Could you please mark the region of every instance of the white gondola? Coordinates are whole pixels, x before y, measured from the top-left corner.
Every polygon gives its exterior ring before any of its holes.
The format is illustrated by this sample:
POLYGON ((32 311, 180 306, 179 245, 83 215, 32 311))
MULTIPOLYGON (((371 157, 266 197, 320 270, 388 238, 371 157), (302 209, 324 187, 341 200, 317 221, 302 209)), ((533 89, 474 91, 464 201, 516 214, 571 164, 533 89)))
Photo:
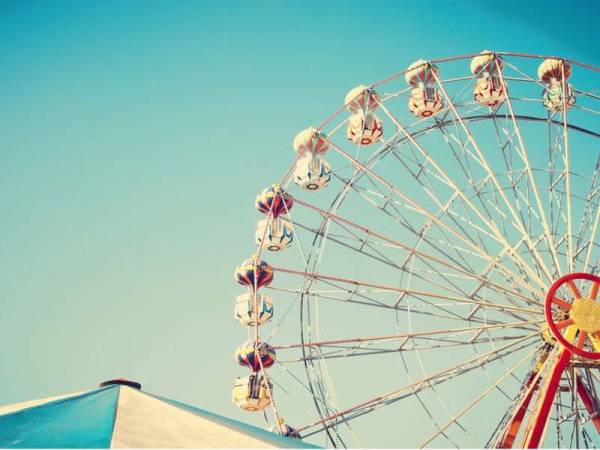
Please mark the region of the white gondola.
POLYGON ((297 153, 304 153, 323 154, 327 152, 329 148, 329 145, 326 139, 326 136, 320 133, 313 127, 309 127, 296 135, 293 141, 293 147, 297 153))
POLYGON ((303 189, 312 191, 321 189, 326 187, 330 183, 332 173, 330 165, 323 159, 310 155, 309 155, 299 159, 296 163, 294 174, 294 182, 303 189))
POLYGON ((566 81, 571 77, 572 69, 569 63, 560 59, 550 58, 543 61, 538 68, 538 78, 543 82, 550 85, 562 83, 563 79, 566 81))
POLYGON ((293 228, 290 222, 282 217, 276 217, 278 218, 264 219, 257 222, 255 237, 256 244, 267 250, 275 252, 280 251, 290 246, 294 238, 293 228))
MULTIPOLYGON (((246 326, 255 326, 255 315, 254 311, 255 301, 254 294, 250 292, 236 296, 236 299, 234 311, 234 318, 242 324, 246 326)), ((268 322, 273 316, 273 301, 269 296, 257 293, 256 295, 256 299, 258 303, 258 324, 262 325, 268 322)))
POLYGON ((434 87, 426 87, 422 88, 412 89, 409 101, 409 110, 416 116, 425 118, 433 116, 443 109, 444 104, 439 91, 434 87))
POLYGON ((480 76, 486 73, 493 76, 495 75, 499 75, 499 73, 502 69, 504 65, 503 60, 499 56, 494 53, 487 50, 483 50, 480 54, 476 56, 471 60, 470 69, 472 74, 476 76, 480 76))
POLYGON ((353 114, 358 114, 360 113, 367 114, 374 111, 378 107, 379 95, 374 91, 363 85, 359 85, 348 92, 345 98, 345 104, 347 109, 353 114))
POLYGON ((474 93, 474 100, 485 106, 493 107, 503 103, 506 97, 504 87, 501 79, 497 76, 492 76, 488 74, 485 74, 478 77, 475 84, 474 93))
POLYGON ((271 404, 268 389, 273 389, 270 382, 268 387, 261 374, 253 374, 248 377, 237 377, 232 393, 232 402, 241 409, 248 411, 261 411, 271 404))
POLYGON ((348 121, 347 128, 347 138, 354 143, 365 146, 372 145, 382 138, 383 134, 383 130, 381 120, 372 114, 362 114, 358 113, 351 116, 348 121))
POLYGON ((538 78, 546 84, 546 88, 542 91, 542 102, 545 108, 552 113, 563 111, 566 104, 567 109, 576 103, 576 98, 573 86, 567 82, 572 73, 572 69, 569 63, 563 60, 550 58, 543 61, 538 68, 538 78))
POLYGON ((436 84, 436 77, 439 77, 439 71, 436 65, 432 64, 425 60, 417 60, 409 66, 405 74, 405 79, 408 84, 413 87, 422 87, 436 84))
POLYGON ((506 96, 505 89, 501 77, 501 73, 503 66, 503 61, 497 55, 486 50, 472 59, 470 67, 472 73, 476 78, 474 90, 474 100, 485 106, 492 107, 499 105, 505 100, 506 96))
POLYGON ((545 108, 552 113, 563 111, 565 104, 565 95, 566 97, 566 103, 567 109, 576 103, 576 97, 574 93, 574 89, 572 85, 566 82, 564 86, 565 87, 566 95, 563 92, 563 86, 562 82, 547 86, 542 93, 542 102, 545 108))
POLYGON ((439 75, 439 70, 436 66, 424 60, 418 60, 409 66, 405 74, 405 79, 408 84, 414 88, 411 91, 408 106, 411 113, 418 117, 428 118, 434 115, 441 111, 444 105, 441 95, 436 86, 439 75))

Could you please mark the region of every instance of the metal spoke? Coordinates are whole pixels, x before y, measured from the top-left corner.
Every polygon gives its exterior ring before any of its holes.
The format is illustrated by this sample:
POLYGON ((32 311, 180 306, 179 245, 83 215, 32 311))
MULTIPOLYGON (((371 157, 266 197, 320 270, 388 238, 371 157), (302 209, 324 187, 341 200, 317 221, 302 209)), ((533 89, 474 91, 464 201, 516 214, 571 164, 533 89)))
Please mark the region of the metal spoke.
POLYGON ((518 368, 531 359, 531 357, 542 347, 541 345, 530 352, 489 387, 471 402, 466 406, 449 421, 445 424, 436 432, 423 441, 419 446, 419 448, 423 448, 429 444, 451 425, 455 423, 494 390, 498 388, 498 386, 510 376, 512 376, 518 368))
POLYGON ((479 305, 489 308, 510 311, 521 312, 531 314, 540 314, 540 310, 529 309, 520 307, 505 305, 499 305, 483 301, 479 301, 468 298, 459 297, 419 290, 407 289, 381 284, 322 274, 314 272, 308 272, 274 266, 272 270, 284 273, 306 277, 310 279, 328 280, 346 283, 358 286, 362 286, 408 294, 415 298, 426 297, 479 305))
MULTIPOLYGON (((545 231, 553 261, 560 276, 564 274, 561 268, 557 255, 556 248, 546 215, 542 206, 540 195, 532 171, 521 130, 516 119, 510 95, 506 95, 506 100, 507 108, 510 114, 512 123, 517 135, 520 147, 518 153, 524 163, 534 194, 539 216, 541 217, 543 226, 545 231)), ((508 87, 505 81, 503 73, 499 65, 498 59, 495 63, 505 94, 508 92, 508 87)))
POLYGON ((539 332, 535 332, 523 337, 515 341, 493 350, 482 354, 468 360, 439 371, 432 375, 424 377, 417 381, 387 393, 381 395, 346 409, 326 418, 300 428, 300 432, 323 423, 329 422, 345 415, 367 408, 373 408, 391 401, 403 393, 414 388, 423 388, 433 381, 442 379, 446 380, 452 376, 457 376, 483 364, 487 364, 503 353, 531 338, 539 334, 539 332))
POLYGON ((519 322, 490 325, 476 327, 466 327, 410 333, 406 333, 383 336, 359 337, 344 339, 340 339, 306 343, 279 345, 274 346, 275 350, 294 349, 304 347, 316 347, 327 346, 350 343, 361 343, 373 341, 378 341, 401 340, 419 337, 461 333, 467 333, 494 330, 500 330, 508 328, 521 328, 527 325, 538 324, 543 322, 543 320, 535 320, 531 321, 519 322))

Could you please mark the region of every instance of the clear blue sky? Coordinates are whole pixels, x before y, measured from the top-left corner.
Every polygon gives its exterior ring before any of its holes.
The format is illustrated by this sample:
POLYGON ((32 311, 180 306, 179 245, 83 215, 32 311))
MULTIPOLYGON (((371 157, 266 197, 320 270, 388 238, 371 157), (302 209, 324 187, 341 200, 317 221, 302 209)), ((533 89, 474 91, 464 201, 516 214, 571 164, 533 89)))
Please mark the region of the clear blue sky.
POLYGON ((459 1, 451 2, 265 1, 261 2, 155 1, 0 1, 0 405, 90 387, 109 377, 124 376, 140 381, 147 390, 245 420, 253 420, 230 405, 230 388, 240 371, 231 357, 244 332, 231 320, 234 295, 241 292, 231 279, 234 266, 251 253, 253 230, 257 216, 251 203, 256 192, 280 176, 292 159, 291 140, 298 130, 320 121, 339 106, 347 90, 357 84, 371 82, 402 69, 415 60, 494 49, 556 54, 600 65, 597 29, 597 2, 499 2, 459 1))

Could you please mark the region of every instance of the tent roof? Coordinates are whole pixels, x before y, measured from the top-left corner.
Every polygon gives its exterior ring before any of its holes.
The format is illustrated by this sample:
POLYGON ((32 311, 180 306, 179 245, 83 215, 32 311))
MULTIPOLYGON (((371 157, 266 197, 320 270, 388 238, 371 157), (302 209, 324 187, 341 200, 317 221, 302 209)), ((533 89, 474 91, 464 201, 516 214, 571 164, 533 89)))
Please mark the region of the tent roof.
POLYGON ((296 439, 289 438, 222 416, 168 399, 156 396, 122 384, 115 384, 93 390, 53 397, 0 407, 0 448, 132 448, 190 447, 195 448, 218 447, 243 448, 305 448, 314 446, 296 439))

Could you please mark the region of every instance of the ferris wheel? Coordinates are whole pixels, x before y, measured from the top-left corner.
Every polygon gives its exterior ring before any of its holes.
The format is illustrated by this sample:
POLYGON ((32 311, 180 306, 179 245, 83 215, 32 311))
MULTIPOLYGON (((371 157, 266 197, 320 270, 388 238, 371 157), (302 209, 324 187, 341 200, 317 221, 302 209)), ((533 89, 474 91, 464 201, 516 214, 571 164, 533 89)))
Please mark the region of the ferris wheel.
POLYGON ((248 330, 247 341, 235 351, 236 360, 251 371, 234 382, 233 402, 244 410, 261 412, 275 432, 332 447, 595 447, 600 445, 600 398, 595 387, 600 381, 600 329, 598 224, 600 217, 600 68, 558 57, 487 51, 475 54, 417 62, 382 81, 349 90, 342 107, 316 127, 307 128, 294 138, 291 166, 269 180, 255 201, 260 217, 255 229, 255 253, 237 267, 234 278, 248 289, 236 298, 235 317, 248 330))

